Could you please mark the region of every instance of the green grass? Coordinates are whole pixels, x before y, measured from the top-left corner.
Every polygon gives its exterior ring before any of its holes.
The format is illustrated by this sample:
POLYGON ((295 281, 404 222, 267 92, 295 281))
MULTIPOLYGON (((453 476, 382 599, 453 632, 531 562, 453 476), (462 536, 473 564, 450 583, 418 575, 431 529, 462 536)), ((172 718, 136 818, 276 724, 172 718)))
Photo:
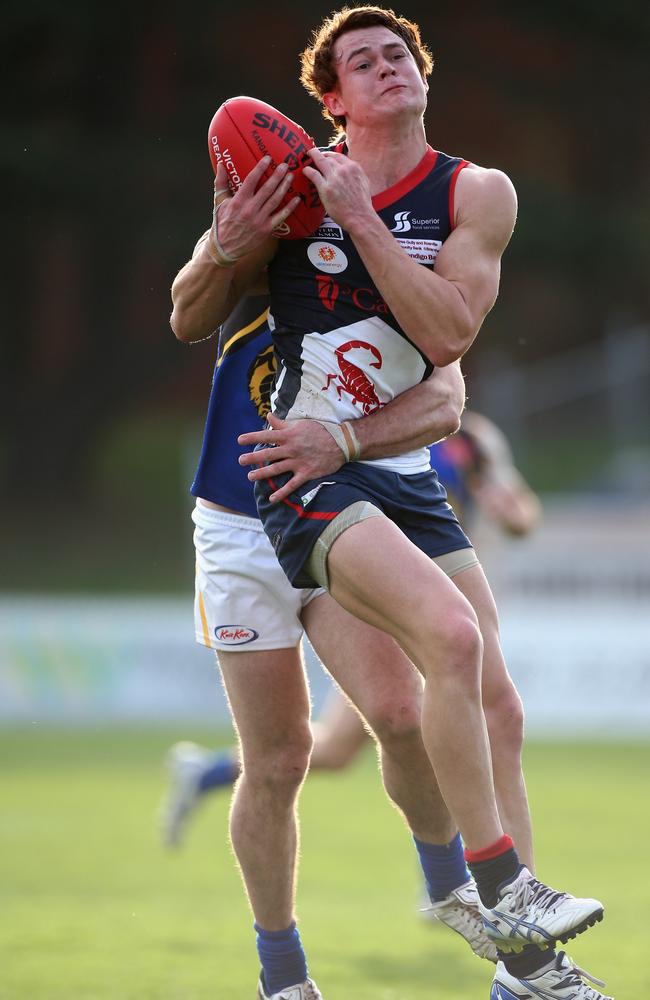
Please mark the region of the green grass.
MULTIPOLYGON (((258 969, 251 924, 227 841, 228 795, 218 793, 198 812, 184 851, 169 855, 157 844, 154 815, 165 782, 161 762, 167 745, 180 735, 209 740, 204 732, 43 731, 36 728, 0 732, 0 914, 1 932, 0 1000, 252 1000, 258 969)), ((327 1000, 488 1000, 491 967, 473 958, 462 941, 443 928, 426 926, 414 915, 418 881, 413 851, 398 815, 385 803, 370 752, 357 767, 342 775, 313 775, 303 791, 299 917, 311 967, 327 1000)), ((650 822, 650 745, 564 746, 537 744, 527 748, 528 785, 536 824, 539 875, 553 884, 605 899, 607 919, 572 944, 571 953, 581 965, 605 979, 617 1000, 650 997, 650 974, 646 960, 650 883, 644 861, 650 822)))

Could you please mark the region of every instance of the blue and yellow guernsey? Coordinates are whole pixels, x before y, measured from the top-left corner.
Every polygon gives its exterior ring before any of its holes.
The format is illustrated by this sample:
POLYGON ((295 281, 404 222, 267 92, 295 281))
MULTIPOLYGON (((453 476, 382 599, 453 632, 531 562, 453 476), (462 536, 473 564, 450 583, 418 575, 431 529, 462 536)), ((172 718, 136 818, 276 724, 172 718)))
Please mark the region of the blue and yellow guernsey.
POLYGON ((191 493, 251 517, 258 517, 252 485, 247 478, 248 469, 239 465, 237 460, 244 450, 237 442, 237 435, 263 427, 270 407, 270 395, 275 376, 275 366, 268 320, 268 296, 255 296, 243 299, 220 330, 217 355, 199 463, 191 488, 191 493))
MULTIPOLYGON (((340 422, 368 414, 427 377, 432 371, 431 363, 404 333, 372 280, 349 234, 327 216, 317 231, 305 239, 279 241, 278 251, 268 270, 271 295, 270 325, 280 370, 271 404, 278 417, 309 417, 340 422)), ((434 270, 436 257, 454 225, 454 191, 457 178, 467 161, 429 149, 414 170, 389 189, 372 198, 373 207, 405 252, 423 266, 434 270)), ((430 468, 427 448, 395 457, 375 460, 371 464, 405 474, 418 473, 430 468)))

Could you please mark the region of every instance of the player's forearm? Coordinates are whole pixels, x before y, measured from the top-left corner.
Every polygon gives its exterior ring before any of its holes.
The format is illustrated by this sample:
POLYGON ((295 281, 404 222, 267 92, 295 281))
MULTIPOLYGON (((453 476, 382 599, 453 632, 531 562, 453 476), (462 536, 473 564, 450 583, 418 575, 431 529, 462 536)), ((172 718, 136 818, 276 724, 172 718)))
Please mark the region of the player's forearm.
POLYGON ((227 317, 232 309, 233 269, 219 266, 209 255, 204 243, 192 259, 182 268, 173 283, 171 293, 173 308, 170 321, 173 332, 179 340, 189 343, 209 337, 227 317))
POLYGON ((478 332, 478 328, 459 289, 452 283, 412 260, 393 237, 379 217, 365 216, 350 234, 361 257, 376 286, 403 330, 435 365, 446 366, 460 358, 470 346, 478 332))
POLYGON ((353 426, 361 449, 360 459, 376 459, 400 454, 437 441, 457 431, 465 402, 465 387, 459 364, 455 363, 446 369, 437 369, 427 381, 404 392, 384 407, 354 421, 353 426))

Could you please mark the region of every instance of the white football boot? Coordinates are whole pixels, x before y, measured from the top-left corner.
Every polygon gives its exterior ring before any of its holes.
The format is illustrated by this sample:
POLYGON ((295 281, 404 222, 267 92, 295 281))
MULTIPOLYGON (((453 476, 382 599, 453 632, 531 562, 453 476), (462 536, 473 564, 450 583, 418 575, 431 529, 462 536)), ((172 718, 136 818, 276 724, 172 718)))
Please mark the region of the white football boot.
POLYGON ((257 1000, 323 1000, 322 996, 315 983, 309 978, 303 983, 287 987, 274 994, 266 994, 262 977, 260 976, 257 993, 257 1000))
POLYGON ((485 907, 479 899, 479 908, 488 935, 502 952, 518 952, 527 944, 534 944, 543 949, 552 945, 558 940, 565 942, 602 919, 604 911, 603 906, 598 900, 587 898, 576 898, 569 894, 555 890, 538 881, 526 867, 522 867, 515 879, 499 888, 499 900, 494 908, 485 907))
POLYGON ((605 984, 574 965, 565 953, 560 951, 557 955, 551 968, 527 978, 516 978, 508 972, 502 962, 498 962, 489 1000, 614 1000, 583 981, 588 978, 595 986, 604 986, 605 984))
POLYGON ((183 741, 174 745, 170 750, 166 760, 170 780, 169 789, 160 809, 159 818, 160 835, 164 845, 168 847, 179 847, 182 839, 188 819, 200 799, 200 794, 198 789, 200 778, 213 758, 214 754, 189 741, 183 741))
POLYGON ((497 963, 497 947, 487 935, 479 908, 479 897, 474 880, 471 879, 454 890, 442 901, 429 903, 422 911, 424 917, 433 921, 440 921, 462 936, 468 943, 476 956, 497 963))

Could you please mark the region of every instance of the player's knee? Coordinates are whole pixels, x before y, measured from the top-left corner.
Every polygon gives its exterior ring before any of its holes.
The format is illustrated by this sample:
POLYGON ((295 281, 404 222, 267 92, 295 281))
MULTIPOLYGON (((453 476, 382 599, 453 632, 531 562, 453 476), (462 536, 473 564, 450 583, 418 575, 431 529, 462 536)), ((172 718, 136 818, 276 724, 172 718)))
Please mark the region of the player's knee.
POLYGON ((275 795, 292 794, 300 787, 308 770, 312 746, 311 731, 307 728, 301 732, 290 735, 281 743, 253 755, 244 755, 244 770, 247 780, 256 786, 265 788, 275 795))
POLYGON ((524 733, 524 710, 520 696, 513 685, 508 685, 501 693, 499 697, 484 707, 487 726, 492 746, 496 746, 509 753, 519 754, 523 745, 524 733))
POLYGON ((483 642, 477 619, 471 610, 462 609, 452 612, 436 625, 435 633, 430 640, 436 666, 435 672, 439 676, 449 675, 458 682, 473 687, 480 682, 480 678, 483 650, 483 642))
POLYGON ((392 698, 373 707, 368 721, 380 744, 385 750, 394 751, 421 740, 421 698, 406 699, 392 698))

